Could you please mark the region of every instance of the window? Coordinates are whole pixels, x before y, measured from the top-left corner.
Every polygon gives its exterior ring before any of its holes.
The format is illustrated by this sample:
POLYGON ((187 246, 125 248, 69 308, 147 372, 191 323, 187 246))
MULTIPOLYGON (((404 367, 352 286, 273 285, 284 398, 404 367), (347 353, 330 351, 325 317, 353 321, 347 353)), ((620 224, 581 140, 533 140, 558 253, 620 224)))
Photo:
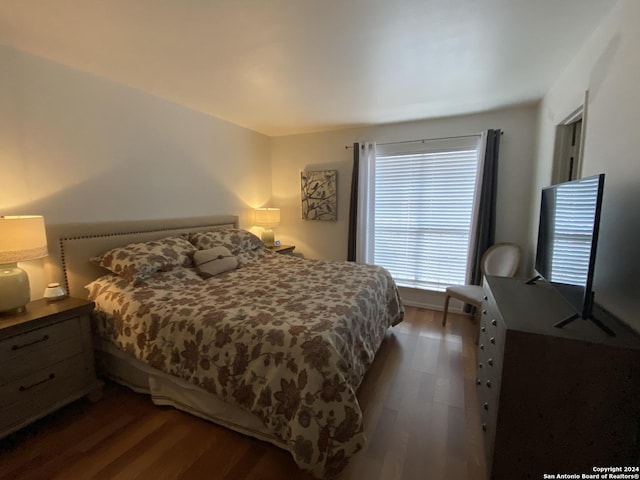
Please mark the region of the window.
POLYGON ((378 146, 373 171, 374 187, 373 258, 373 262, 388 269, 398 285, 428 290, 443 291, 449 285, 466 283, 470 237, 479 158, 479 136, 451 139, 378 146))

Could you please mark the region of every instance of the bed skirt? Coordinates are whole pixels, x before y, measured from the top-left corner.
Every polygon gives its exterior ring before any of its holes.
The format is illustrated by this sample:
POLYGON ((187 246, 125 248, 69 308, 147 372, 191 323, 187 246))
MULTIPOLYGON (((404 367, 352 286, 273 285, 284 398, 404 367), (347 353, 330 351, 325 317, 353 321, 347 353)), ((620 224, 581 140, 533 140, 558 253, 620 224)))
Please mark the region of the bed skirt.
POLYGON ((234 405, 229 404, 216 397, 212 394, 193 385, 183 380, 170 376, 128 356, 106 342, 95 345, 100 340, 94 339, 97 366, 100 374, 138 393, 148 394, 155 405, 167 405, 243 434, 268 442, 280 448, 287 449, 286 445, 276 437, 268 432, 258 417, 234 405))

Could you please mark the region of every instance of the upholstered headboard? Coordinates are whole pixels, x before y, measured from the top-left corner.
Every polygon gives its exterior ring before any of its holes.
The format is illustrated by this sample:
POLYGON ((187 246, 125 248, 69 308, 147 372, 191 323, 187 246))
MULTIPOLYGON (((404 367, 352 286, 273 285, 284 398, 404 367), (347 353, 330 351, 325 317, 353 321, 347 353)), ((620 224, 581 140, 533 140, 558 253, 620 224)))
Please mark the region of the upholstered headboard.
POLYGON ((231 215, 217 215, 215 216, 137 221, 86 223, 47 225, 47 234, 49 256, 45 262, 45 271, 49 280, 60 282, 71 296, 85 298, 89 292, 83 287, 108 271, 90 262, 89 259, 110 249, 132 243, 144 242, 178 234, 206 231, 222 228, 238 228, 238 217, 231 215))

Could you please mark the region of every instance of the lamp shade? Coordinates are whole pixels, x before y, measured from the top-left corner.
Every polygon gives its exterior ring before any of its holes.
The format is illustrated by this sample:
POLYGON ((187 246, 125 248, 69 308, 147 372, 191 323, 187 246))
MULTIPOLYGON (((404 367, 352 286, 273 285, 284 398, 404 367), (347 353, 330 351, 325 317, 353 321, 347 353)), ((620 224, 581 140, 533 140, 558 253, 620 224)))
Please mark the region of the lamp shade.
POLYGON ((258 208, 254 210, 254 225, 267 228, 272 228, 278 226, 280 222, 280 208, 258 208))
POLYGON ((42 216, 0 216, 0 264, 5 264, 31 260, 47 256, 48 255, 47 244, 44 220, 42 216))

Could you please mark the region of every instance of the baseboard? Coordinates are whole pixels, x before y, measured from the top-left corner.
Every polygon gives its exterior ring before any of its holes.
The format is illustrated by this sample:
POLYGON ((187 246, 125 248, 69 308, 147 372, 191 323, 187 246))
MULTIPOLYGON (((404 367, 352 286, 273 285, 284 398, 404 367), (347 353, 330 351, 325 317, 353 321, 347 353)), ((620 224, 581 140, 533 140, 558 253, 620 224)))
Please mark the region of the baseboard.
MULTIPOLYGON (((428 291, 405 287, 399 287, 399 291, 403 304, 407 306, 438 311, 443 311, 445 296, 444 292, 428 291)), ((463 313, 463 303, 457 300, 452 298, 449 307, 449 312, 456 313, 463 313)))
MULTIPOLYGON (((443 311, 443 305, 426 302, 422 302, 414 300, 407 300, 403 299, 402 301, 405 306, 431 310, 436 311, 443 311)), ((465 313, 461 307, 454 307, 450 306, 448 310, 450 313, 463 314, 465 313)))

